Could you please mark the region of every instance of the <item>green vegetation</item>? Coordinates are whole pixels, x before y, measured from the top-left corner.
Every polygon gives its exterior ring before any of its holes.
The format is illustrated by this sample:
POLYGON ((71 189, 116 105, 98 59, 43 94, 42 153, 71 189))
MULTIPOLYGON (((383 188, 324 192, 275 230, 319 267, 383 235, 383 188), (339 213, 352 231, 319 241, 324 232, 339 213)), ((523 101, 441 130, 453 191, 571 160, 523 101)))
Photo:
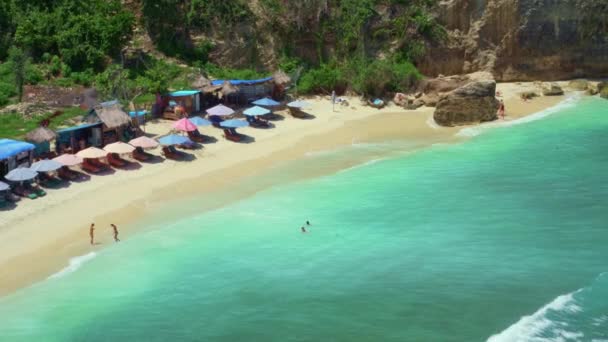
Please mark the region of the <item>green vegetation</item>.
MULTIPOLYGON (((396 91, 408 91, 421 76, 414 66, 416 59, 423 55, 427 44, 444 38, 445 32, 430 13, 438 0, 261 0, 254 2, 243 0, 140 0, 136 1, 104 0, 77 1, 73 0, 2 0, 0 4, 0 107, 20 101, 24 85, 40 84, 63 87, 96 87, 103 99, 118 98, 124 103, 132 101, 139 106, 152 103, 156 94, 179 88, 188 88, 195 77, 202 73, 213 78, 230 79, 250 79, 266 77, 278 68, 296 77, 298 92, 307 94, 351 91, 367 97, 381 97, 396 91), (241 56, 234 53, 238 46, 244 46, 241 56), (235 68, 217 61, 227 61, 239 66, 235 68), (155 51, 150 52, 151 45, 145 37, 150 37, 155 51)), ((36 125, 36 120, 25 120, 18 126, 19 115, 8 114, 2 117, 2 137, 13 131, 19 134, 36 125)), ((54 121, 72 117, 69 111, 54 121)))
MULTIPOLYGON (((46 115, 41 117, 24 119, 24 117, 17 113, 8 113, 0 115, 0 137, 5 138, 21 138, 30 131, 40 126, 41 121, 48 117, 52 116, 52 112, 46 115)), ((77 107, 63 109, 60 114, 51 118, 49 127, 52 129, 56 129, 62 126, 68 120, 86 114, 84 111, 77 107)))

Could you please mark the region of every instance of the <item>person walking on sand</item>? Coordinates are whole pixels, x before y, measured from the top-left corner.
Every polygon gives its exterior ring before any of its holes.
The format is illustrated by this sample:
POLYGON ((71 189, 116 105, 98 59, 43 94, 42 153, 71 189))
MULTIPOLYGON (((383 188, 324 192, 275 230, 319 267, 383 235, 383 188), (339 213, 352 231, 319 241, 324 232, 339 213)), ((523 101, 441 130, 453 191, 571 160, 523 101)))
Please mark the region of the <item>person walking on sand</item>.
POLYGON ((119 242, 121 240, 118 237, 118 231, 116 225, 112 224, 110 224, 113 230, 113 233, 115 242, 119 242))
POLYGON ((94 234, 95 226, 94 228, 95 224, 93 222, 90 227, 89 233, 90 237, 90 244, 93 245, 94 245, 94 234))
POLYGON ((500 103, 498 111, 498 115, 504 120, 505 116, 505 108, 503 100, 500 100, 500 103))

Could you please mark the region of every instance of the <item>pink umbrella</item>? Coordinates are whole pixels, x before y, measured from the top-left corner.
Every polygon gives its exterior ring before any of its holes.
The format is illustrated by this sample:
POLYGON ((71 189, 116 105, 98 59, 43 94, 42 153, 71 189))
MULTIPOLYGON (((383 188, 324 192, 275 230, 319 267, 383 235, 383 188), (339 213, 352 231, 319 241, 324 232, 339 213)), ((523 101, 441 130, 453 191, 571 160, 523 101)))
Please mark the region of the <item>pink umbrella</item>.
POLYGON ((142 136, 134 139, 129 142, 132 146, 139 147, 146 149, 153 148, 157 147, 159 145, 158 142, 153 139, 150 138, 145 136, 142 136))
POLYGON ((65 166, 72 166, 80 164, 83 162, 83 159, 73 154, 63 154, 53 159, 55 161, 65 166))
POLYGON ((173 126, 177 130, 189 132, 197 130, 197 127, 187 118, 183 118, 174 123, 173 126))
POLYGON ((221 116, 227 116, 233 114, 234 112, 232 109, 221 104, 207 110, 208 115, 221 116))

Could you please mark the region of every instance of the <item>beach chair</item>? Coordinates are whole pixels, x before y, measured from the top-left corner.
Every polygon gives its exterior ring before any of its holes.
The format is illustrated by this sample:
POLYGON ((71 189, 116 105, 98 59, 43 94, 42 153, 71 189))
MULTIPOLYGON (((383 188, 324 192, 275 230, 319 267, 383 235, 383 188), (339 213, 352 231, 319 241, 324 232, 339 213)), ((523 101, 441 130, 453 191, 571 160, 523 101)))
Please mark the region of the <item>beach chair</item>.
POLYGON ((162 148, 162 153, 167 159, 176 160, 182 160, 183 158, 183 154, 176 150, 174 146, 166 146, 162 148))
POLYGON ((235 142, 239 142, 241 141, 241 137, 240 134, 236 133, 236 131, 234 131, 234 132, 229 129, 224 129, 224 136, 227 140, 235 142))
POLYGON ((40 172, 38 176, 39 184, 42 186, 50 188, 56 187, 60 185, 61 184, 61 180, 55 177, 50 176, 48 173, 44 172, 40 172))
POLYGON ((9 202, 7 198, 7 195, 5 191, 0 191, 0 208, 3 208, 7 206, 9 202))
POLYGON ((301 108, 289 107, 288 107, 291 115, 296 118, 306 118, 310 115, 306 113, 305 113, 301 108))
POLYGON ((61 167, 57 172, 57 176, 61 179, 67 181, 73 181, 77 179, 78 179, 78 175, 73 171, 66 166, 61 167))
POLYGON ((86 171, 90 173, 97 173, 101 172, 102 169, 91 162, 92 159, 86 158, 83 161, 82 165, 81 163, 81 168, 85 171, 86 171))
POLYGON ((33 193, 38 197, 44 197, 46 194, 46 192, 37 185, 33 183, 26 183, 26 189, 33 193))
POLYGON ((254 117, 248 117, 247 120, 249 123, 251 127, 258 128, 269 128, 270 126, 268 122, 264 120, 254 117))
POLYGON ((90 163, 100 169, 100 171, 105 171, 110 169, 110 166, 107 164, 102 162, 97 158, 93 158, 89 159, 89 161, 90 163))
POLYGON ((199 143, 205 143, 203 142, 207 141, 207 137, 201 134, 198 130, 188 132, 188 137, 193 141, 199 143))
POLYGON ((132 158, 138 161, 143 162, 147 161, 153 158, 154 156, 144 151, 142 147, 136 147, 134 151, 132 153, 132 158))
POLYGON ((24 187, 20 185, 15 185, 17 186, 13 187, 12 192, 16 195, 23 198, 36 199, 38 196, 30 191, 28 190, 24 187))
POLYGON ((117 153, 108 153, 107 156, 107 160, 110 165, 114 167, 122 168, 128 166, 129 162, 121 158, 120 157, 117 153))

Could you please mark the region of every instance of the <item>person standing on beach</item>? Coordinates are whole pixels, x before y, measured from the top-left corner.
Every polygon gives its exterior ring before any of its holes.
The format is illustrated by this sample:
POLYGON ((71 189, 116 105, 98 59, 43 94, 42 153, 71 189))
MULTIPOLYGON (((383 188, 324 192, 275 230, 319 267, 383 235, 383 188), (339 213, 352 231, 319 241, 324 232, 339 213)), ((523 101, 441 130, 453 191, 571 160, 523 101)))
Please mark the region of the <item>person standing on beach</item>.
POLYGON ((503 100, 500 100, 500 103, 498 111, 498 115, 504 120, 505 116, 505 108, 503 100))
POLYGON ((115 242, 119 242, 121 240, 118 237, 118 231, 116 225, 112 224, 110 224, 113 230, 114 238, 115 242))
POLYGON ((89 233, 90 237, 90 244, 93 245, 94 245, 94 234, 95 226, 94 228, 95 224, 93 222, 90 227, 89 233))

